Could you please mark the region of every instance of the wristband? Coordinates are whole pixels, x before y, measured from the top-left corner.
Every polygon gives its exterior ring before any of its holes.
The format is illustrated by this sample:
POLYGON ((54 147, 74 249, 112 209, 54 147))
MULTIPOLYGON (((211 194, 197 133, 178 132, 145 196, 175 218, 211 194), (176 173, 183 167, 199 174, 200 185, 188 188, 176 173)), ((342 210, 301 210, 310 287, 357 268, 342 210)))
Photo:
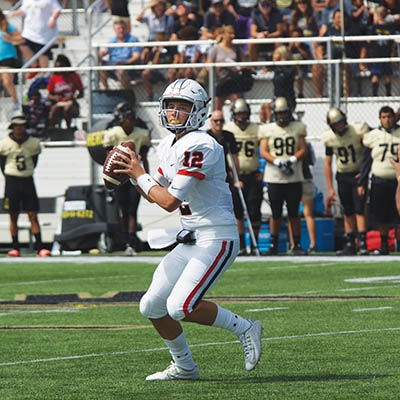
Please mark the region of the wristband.
POLYGON ((296 156, 291 156, 289 159, 289 161, 293 164, 297 163, 298 160, 297 160, 296 156))
POLYGON ((137 183, 138 185, 146 195, 147 197, 149 194, 150 189, 154 186, 158 186, 158 185, 154 179, 148 174, 143 174, 137 179, 137 183))
POLYGON ((136 180, 132 178, 128 179, 130 180, 130 182, 133 186, 137 186, 138 184, 137 180, 136 180))

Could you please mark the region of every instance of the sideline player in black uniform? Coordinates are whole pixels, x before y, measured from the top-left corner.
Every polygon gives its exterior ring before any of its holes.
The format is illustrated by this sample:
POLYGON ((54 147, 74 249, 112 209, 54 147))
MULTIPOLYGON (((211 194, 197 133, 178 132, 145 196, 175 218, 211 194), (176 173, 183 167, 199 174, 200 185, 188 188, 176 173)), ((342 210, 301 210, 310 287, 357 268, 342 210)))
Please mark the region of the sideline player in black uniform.
POLYGON ((43 246, 41 235, 41 231, 38 219, 39 201, 36 190, 33 175, 41 149, 40 140, 29 136, 26 131, 26 127, 27 121, 24 115, 18 113, 12 117, 9 127, 11 131, 7 136, 0 141, 0 156, 1 168, 5 178, 5 192, 3 205, 3 209, 9 213, 10 223, 10 232, 12 240, 12 249, 8 252, 8 256, 13 257, 20 257, 20 244, 18 238, 18 218, 21 211, 26 211, 31 225, 31 231, 35 238, 36 249, 39 257, 46 257, 50 255, 50 251, 43 246))
POLYGON ((328 201, 332 200, 338 196, 333 185, 332 161, 335 155, 336 166, 337 168, 336 179, 338 188, 339 198, 344 210, 344 220, 345 242, 343 249, 336 252, 337 255, 357 255, 356 236, 358 230, 358 238, 360 242, 360 255, 368 255, 366 239, 367 223, 365 212, 366 195, 359 196, 358 191, 358 180, 360 171, 363 148, 362 140, 365 133, 369 132, 369 127, 364 123, 358 123, 348 124, 346 116, 341 110, 336 107, 331 107, 327 114, 327 124, 331 128, 323 133, 322 141, 325 146, 325 152, 324 171, 328 189, 328 201))

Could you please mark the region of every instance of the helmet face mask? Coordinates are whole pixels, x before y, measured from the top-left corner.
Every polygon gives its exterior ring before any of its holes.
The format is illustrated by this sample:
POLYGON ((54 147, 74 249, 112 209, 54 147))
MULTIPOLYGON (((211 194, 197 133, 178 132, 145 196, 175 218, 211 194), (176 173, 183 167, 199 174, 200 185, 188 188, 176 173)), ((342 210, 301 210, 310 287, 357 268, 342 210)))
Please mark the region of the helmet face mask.
POLYGON ((164 92, 160 99, 159 106, 159 114, 160 124, 174 134, 178 134, 199 129, 205 122, 208 117, 209 99, 206 92, 202 86, 195 81, 190 79, 178 79, 169 85, 164 92), (190 111, 173 109, 174 110, 168 110, 168 104, 173 100, 186 102, 192 104, 190 111), (168 121, 167 113, 173 111, 188 115, 186 122, 182 123, 175 123, 172 121, 168 121))
POLYGON ((333 107, 328 111, 327 116, 327 122, 329 126, 336 135, 342 136, 344 135, 348 128, 346 115, 339 109, 335 107, 333 107))
POLYGON ((249 105, 244 99, 240 98, 234 101, 231 109, 232 117, 233 120, 238 123, 244 123, 248 122, 250 118, 251 110, 249 105), (241 114, 240 116, 239 118, 239 114, 241 114))
POLYGON ((134 109, 127 103, 120 103, 115 107, 114 112, 114 117, 117 123, 120 124, 124 122, 127 119, 131 117, 136 119, 136 114, 134 109))
POLYGON ((285 97, 277 97, 274 102, 273 107, 273 111, 275 119, 276 122, 278 126, 283 127, 287 126, 291 120, 291 110, 285 97))

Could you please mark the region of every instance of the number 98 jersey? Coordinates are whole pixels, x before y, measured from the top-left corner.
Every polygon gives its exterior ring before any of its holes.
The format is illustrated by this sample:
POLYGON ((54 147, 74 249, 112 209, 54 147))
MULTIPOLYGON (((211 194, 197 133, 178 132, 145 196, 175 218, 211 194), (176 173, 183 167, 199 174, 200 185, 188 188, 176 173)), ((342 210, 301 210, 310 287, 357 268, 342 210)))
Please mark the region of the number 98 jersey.
MULTIPOLYGON (((270 123, 262 126, 261 133, 261 139, 268 139, 268 146, 270 154, 279 159, 284 160, 289 160, 299 149, 299 138, 307 136, 306 125, 298 121, 291 121, 287 126, 281 127, 275 123, 270 123)), ((269 183, 291 183, 303 181, 302 162, 300 161, 291 166, 294 172, 293 175, 288 176, 281 172, 278 167, 268 162, 265 169, 264 180, 269 183)))

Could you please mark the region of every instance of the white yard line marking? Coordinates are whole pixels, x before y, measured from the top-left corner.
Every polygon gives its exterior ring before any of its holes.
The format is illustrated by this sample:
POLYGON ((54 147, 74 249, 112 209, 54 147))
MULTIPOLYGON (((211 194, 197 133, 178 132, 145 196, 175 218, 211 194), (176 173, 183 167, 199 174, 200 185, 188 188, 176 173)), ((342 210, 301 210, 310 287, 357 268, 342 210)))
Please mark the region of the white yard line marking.
POLYGON ((16 310, 0 313, 0 317, 3 316, 8 316, 24 314, 29 314, 50 313, 72 313, 79 312, 85 308, 80 308, 78 309, 64 309, 44 310, 23 310, 25 311, 16 310))
POLYGON ((400 276, 382 276, 380 277, 371 277, 357 278, 347 279, 343 280, 346 282, 353 283, 370 283, 377 282, 392 281, 396 281, 400 282, 400 276))
MULTIPOLYGON (((143 353, 147 352, 168 351, 166 347, 161 348, 143 349, 126 351, 103 353, 97 353, 60 357, 41 359, 25 360, 0 363, 0 367, 12 366, 25 364, 44 363, 48 362, 69 360, 90 358, 122 355, 143 353)), ((306 334, 275 337, 267 338, 263 338, 262 341, 268 341, 291 340, 313 337, 322 337, 342 335, 376 333, 400 331, 400 327, 396 327, 394 328, 370 329, 345 331, 312 333, 306 334)), ((198 344, 193 344, 189 347, 204 347, 240 343, 236 339, 235 341, 219 342, 214 342, 198 344)))
POLYGON ((390 306, 383 306, 385 307, 368 308, 364 308, 354 309, 351 311, 356 312, 375 311, 387 310, 391 310, 394 308, 390 306))
POLYGON ((273 308, 264 308, 256 309, 252 309, 244 310, 247 312, 258 312, 267 311, 284 310, 289 309, 289 307, 275 307, 273 308))

